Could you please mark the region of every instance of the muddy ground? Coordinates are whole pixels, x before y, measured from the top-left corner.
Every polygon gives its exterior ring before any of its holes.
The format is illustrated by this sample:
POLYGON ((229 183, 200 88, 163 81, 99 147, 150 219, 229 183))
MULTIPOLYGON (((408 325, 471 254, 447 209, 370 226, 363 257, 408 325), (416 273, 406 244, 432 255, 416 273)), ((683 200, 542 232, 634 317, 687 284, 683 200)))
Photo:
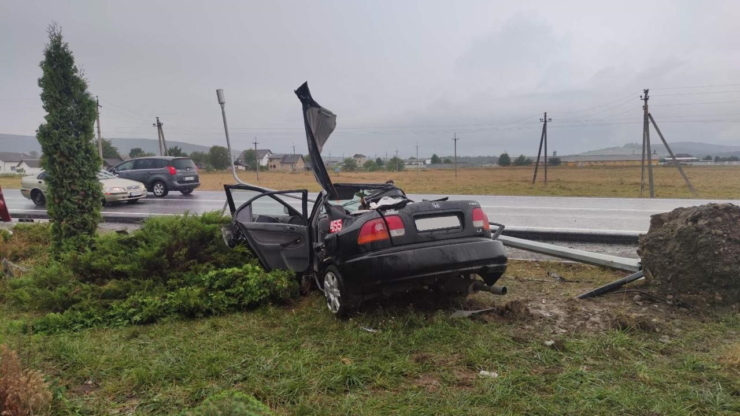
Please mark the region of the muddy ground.
POLYGON ((671 334, 680 333, 685 325, 716 319, 724 314, 738 312, 738 305, 725 305, 710 300, 699 304, 692 304, 680 301, 644 280, 631 283, 619 290, 599 297, 585 300, 575 299, 578 295, 625 276, 630 273, 576 263, 520 260, 512 260, 508 271, 498 283, 507 287, 508 295, 498 296, 483 292, 465 297, 430 296, 425 293, 415 293, 372 301, 359 309, 358 313, 369 312, 378 309, 393 309, 409 307, 434 313, 440 310, 449 311, 450 315, 458 311, 488 310, 463 319, 471 319, 514 324, 522 328, 521 337, 555 341, 553 348, 557 348, 559 339, 566 338, 570 334, 585 332, 597 333, 613 329, 637 330, 652 333, 669 343, 671 334))

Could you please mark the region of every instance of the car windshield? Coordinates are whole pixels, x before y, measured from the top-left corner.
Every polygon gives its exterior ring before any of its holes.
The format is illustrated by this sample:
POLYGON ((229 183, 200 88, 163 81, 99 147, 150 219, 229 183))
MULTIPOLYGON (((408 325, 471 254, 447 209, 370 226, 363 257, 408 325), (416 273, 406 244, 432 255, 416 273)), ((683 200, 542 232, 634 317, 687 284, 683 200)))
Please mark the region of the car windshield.
POLYGON ((97 178, 100 180, 116 179, 117 177, 114 175, 106 171, 101 171, 97 172, 97 178))
POLYGON ((362 207, 362 197, 371 194, 374 190, 361 190, 356 192, 354 197, 349 200, 333 200, 329 202, 334 205, 338 205, 342 207, 349 212, 353 212, 357 211, 361 209, 367 209, 367 207, 362 207))

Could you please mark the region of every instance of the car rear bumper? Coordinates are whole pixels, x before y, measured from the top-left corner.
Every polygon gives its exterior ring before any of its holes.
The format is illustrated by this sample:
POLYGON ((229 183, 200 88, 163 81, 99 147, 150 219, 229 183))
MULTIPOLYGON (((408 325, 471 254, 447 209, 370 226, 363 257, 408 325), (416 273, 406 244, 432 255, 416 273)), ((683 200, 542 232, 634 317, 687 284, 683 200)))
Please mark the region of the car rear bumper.
POLYGON ((356 257, 345 262, 336 264, 346 283, 354 294, 364 294, 391 289, 395 286, 405 287, 436 283, 461 274, 474 274, 494 276, 498 277, 505 272, 508 260, 504 246, 499 240, 476 237, 457 240, 448 240, 393 248, 356 257))
POLYGON ((171 190, 179 191, 183 190, 194 189, 198 188, 200 186, 200 182, 196 181, 194 182, 172 182, 171 190))
POLYGON ((21 189, 20 191, 23 197, 30 199, 30 197, 31 189, 21 189))

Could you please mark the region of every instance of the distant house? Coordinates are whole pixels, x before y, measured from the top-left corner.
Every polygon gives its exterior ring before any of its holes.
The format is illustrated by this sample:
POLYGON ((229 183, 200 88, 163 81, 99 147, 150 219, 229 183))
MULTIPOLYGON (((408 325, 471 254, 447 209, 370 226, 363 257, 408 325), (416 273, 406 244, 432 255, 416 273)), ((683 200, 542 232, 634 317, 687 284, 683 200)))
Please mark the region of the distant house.
MULTIPOLYGON (((260 166, 268 166, 270 157, 273 153, 268 149, 257 149, 256 152, 257 160, 260 166)), ((239 157, 235 163, 242 166, 249 166, 246 162, 246 149, 239 157)))
MULTIPOLYGON (((690 163, 699 161, 699 159, 690 154, 684 153, 678 153, 673 156, 675 156, 675 160, 681 163, 690 163)), ((674 159, 669 156, 665 158, 667 162, 672 162, 674 159)))
POLYGON ((106 158, 108 159, 103 159, 103 165, 105 169, 109 169, 123 162, 123 160, 119 158, 106 158))
MULTIPOLYGON (((642 159, 642 154, 636 154, 634 155, 583 155, 561 156, 561 164, 565 166, 640 166, 642 159)), ((656 155, 652 155, 652 165, 658 165, 660 158, 656 155)), ((541 158, 540 163, 544 163, 544 158, 541 158)))
POLYGON ((304 157, 300 154, 270 154, 268 162, 268 169, 274 171, 302 171, 306 168, 304 157))
POLYGON ((353 159, 357 162, 358 166, 363 166, 366 161, 367 161, 367 157, 365 155, 361 154, 355 154, 353 157, 353 159))
POLYGON ((280 167, 280 163, 285 155, 283 154, 269 154, 267 158, 268 162, 267 167, 268 165, 269 170, 282 170, 280 167))
POLYGON ((17 165, 15 171, 18 173, 22 173, 26 175, 35 175, 39 174, 42 170, 40 164, 40 159, 22 159, 17 165))
POLYGON ((15 174, 19 163, 25 159, 33 159, 30 155, 23 153, 4 152, 0 152, 0 174, 15 174))
POLYGON ((302 154, 291 154, 289 155, 285 155, 281 161, 281 165, 283 168, 283 170, 296 171, 301 171, 305 170, 305 161, 302 154))

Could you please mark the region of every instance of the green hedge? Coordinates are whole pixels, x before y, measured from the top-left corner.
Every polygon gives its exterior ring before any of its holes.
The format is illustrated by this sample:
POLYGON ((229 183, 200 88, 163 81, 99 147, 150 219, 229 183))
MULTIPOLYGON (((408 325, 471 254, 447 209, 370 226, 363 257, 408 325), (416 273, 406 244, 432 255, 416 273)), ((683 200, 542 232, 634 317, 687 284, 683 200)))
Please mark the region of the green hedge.
MULTIPOLYGON (((81 252, 71 251, 47 260, 25 276, 9 281, 10 291, 7 296, 15 307, 28 310, 47 311, 46 315, 33 323, 33 331, 50 332, 105 325, 149 324, 168 318, 195 318, 242 310, 267 302, 283 301, 297 295, 298 286, 293 274, 280 271, 266 273, 244 248, 229 249, 222 241, 220 229, 227 220, 215 212, 198 216, 157 217, 147 220, 142 228, 129 235, 111 233, 96 237, 94 246, 81 252)), ((13 244, 14 235, 7 244, 13 244)))

